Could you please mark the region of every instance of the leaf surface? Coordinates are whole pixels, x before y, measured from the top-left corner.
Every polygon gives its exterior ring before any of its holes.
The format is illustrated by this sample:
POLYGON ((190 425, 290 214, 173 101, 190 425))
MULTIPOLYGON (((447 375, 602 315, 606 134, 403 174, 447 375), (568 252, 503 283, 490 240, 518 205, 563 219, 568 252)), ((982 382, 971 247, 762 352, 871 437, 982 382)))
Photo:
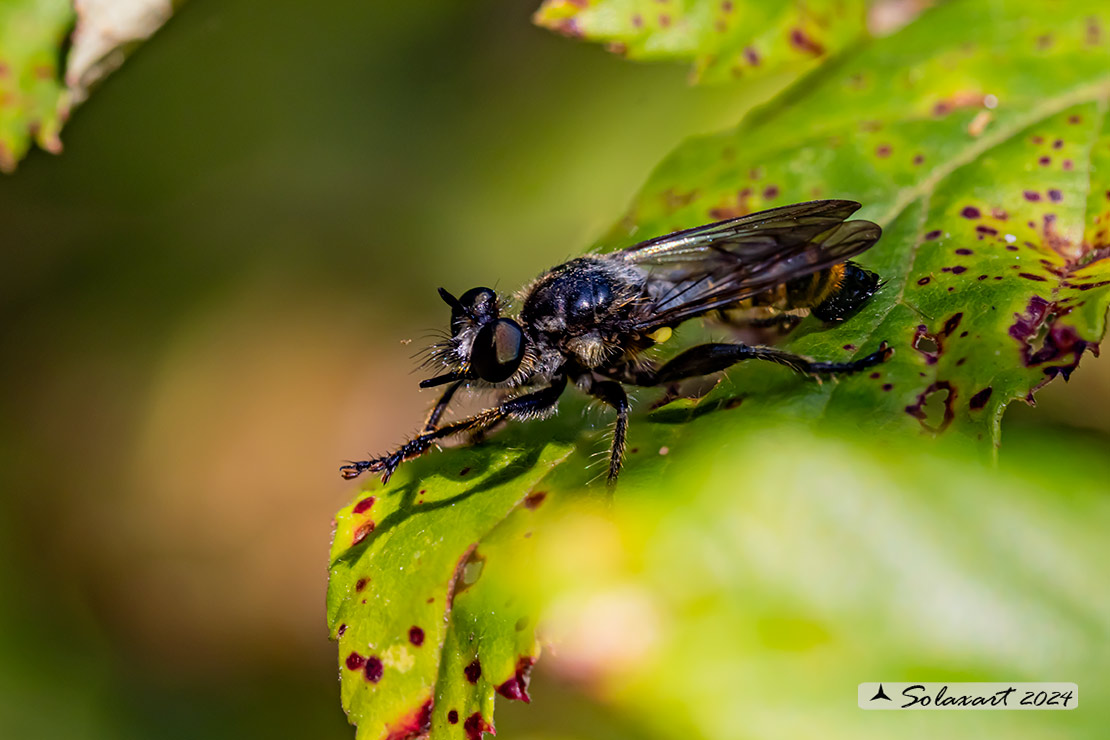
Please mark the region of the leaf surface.
POLYGON ((931 12, 898 34, 878 41, 807 86, 796 89, 730 131, 686 142, 657 169, 608 243, 618 243, 703 222, 813 198, 850 198, 865 204, 859 214, 885 228, 884 238, 858 261, 879 273, 887 282, 858 315, 831 331, 808 319, 786 344, 794 350, 820 359, 842 359, 872 351, 881 339, 895 347, 895 358, 874 373, 807 386, 777 368, 743 366, 731 371, 716 396, 743 397, 757 407, 809 418, 866 409, 868 423, 888 428, 951 432, 999 443, 1001 414, 1008 402, 1025 398, 1051 378, 1068 375, 1103 335, 1110 288, 1110 261, 1105 260, 1110 216, 1110 130, 1105 113, 1110 82, 1110 42, 1102 31, 1108 17, 1082 13, 1082 2, 1004 15, 980 3, 954 3, 931 12), (1007 64, 995 63, 1005 49, 1007 64))
POLYGON ((796 76, 808 71, 851 43, 863 37, 866 4, 857 0, 818 0, 806 3, 795 0, 558 0, 545 0, 533 19, 539 25, 571 37, 606 43, 608 49, 633 59, 694 61, 694 77, 698 82, 716 83, 777 72, 796 76))
POLYGON ((498 538, 491 535, 513 510, 527 507, 526 500, 536 483, 570 451, 566 443, 552 442, 528 452, 499 445, 457 450, 450 455, 457 467, 442 469, 442 460, 434 460, 439 472, 432 474, 431 458, 414 464, 387 488, 370 487, 337 515, 328 596, 328 620, 332 638, 339 641, 343 705, 360 738, 400 738, 421 733, 432 724, 433 697, 439 696, 435 726, 456 724, 460 733, 469 717, 475 726, 492 723, 493 690, 515 676, 518 663, 536 656, 532 632, 514 628, 523 615, 496 603, 497 596, 475 587, 486 578, 487 549, 499 553, 498 538), (447 723, 448 703, 462 719, 447 723))

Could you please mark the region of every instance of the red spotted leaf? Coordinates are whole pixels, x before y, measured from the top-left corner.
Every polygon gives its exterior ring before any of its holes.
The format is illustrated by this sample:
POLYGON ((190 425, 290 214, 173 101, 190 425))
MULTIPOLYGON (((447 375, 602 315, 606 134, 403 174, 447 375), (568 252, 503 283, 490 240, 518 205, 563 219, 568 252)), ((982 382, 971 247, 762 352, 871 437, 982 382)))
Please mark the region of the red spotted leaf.
POLYGON ((764 0, 545 0, 533 19, 537 24, 571 37, 606 43, 608 49, 632 59, 694 61, 695 77, 700 82, 719 82, 774 73, 798 76, 864 36, 866 3, 856 0, 764 0))

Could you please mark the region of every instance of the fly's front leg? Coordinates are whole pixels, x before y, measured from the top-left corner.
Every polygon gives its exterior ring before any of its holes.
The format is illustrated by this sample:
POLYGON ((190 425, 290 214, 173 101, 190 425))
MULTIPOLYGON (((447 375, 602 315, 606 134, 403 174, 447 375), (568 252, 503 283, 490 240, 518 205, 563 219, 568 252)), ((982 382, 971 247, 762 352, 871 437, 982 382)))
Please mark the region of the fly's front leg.
POLYGON ((430 432, 436 429, 439 421, 456 392, 462 386, 463 380, 450 384, 430 413, 423 428, 423 432, 430 432))
POLYGON ((417 436, 389 455, 369 460, 354 462, 341 466, 340 471, 342 476, 348 480, 357 477, 364 472, 381 473, 383 482, 387 482, 399 465, 404 461, 418 457, 426 452, 436 441, 462 432, 485 429, 505 419, 525 420, 538 417, 551 410, 566 387, 566 376, 557 376, 549 386, 530 393, 506 400, 493 408, 417 436))
POLYGON ((857 372, 884 362, 893 352, 884 342, 877 351, 857 360, 846 362, 817 362, 801 356, 771 347, 751 346, 738 343, 730 344, 705 344, 694 347, 682 353, 657 369, 650 368, 633 373, 631 381, 638 385, 648 386, 669 384, 687 378, 705 375, 723 370, 743 360, 753 359, 774 362, 788 367, 797 372, 812 376, 857 372))
POLYGON ((590 394, 612 407, 617 413, 612 444, 610 452, 610 462, 608 476, 608 485, 612 486, 616 483, 622 464, 626 441, 626 435, 628 422, 629 406, 627 395, 622 386, 614 380, 594 381, 588 390, 590 394))

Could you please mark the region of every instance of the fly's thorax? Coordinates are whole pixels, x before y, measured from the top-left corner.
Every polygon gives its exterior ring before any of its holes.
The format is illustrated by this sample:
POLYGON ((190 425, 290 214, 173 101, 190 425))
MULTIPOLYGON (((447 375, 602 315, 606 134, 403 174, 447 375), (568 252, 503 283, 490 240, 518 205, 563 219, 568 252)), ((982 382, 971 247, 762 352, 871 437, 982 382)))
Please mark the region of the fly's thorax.
POLYGON ((539 345, 557 348, 585 367, 597 367, 622 352, 635 307, 643 294, 643 278, 640 272, 603 255, 575 259, 553 269, 536 280, 525 292, 520 318, 527 331, 538 339, 539 345))
POLYGON ((561 334, 577 336, 610 326, 629 315, 632 305, 643 289, 642 274, 605 257, 582 257, 560 265, 537 279, 525 292, 521 314, 521 321, 540 333, 552 335, 561 334))

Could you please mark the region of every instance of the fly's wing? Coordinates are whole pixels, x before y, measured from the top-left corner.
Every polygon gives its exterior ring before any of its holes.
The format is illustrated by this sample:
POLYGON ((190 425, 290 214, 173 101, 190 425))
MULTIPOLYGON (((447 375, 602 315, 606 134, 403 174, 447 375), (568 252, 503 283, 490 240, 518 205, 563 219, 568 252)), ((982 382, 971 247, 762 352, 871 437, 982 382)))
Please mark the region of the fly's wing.
POLYGON ((861 206, 858 202, 843 200, 821 200, 780 207, 682 231, 645 241, 611 256, 647 271, 647 288, 651 302, 638 329, 648 331, 659 326, 672 325, 748 298, 788 281, 841 263, 871 247, 881 236, 881 227, 869 221, 844 221, 861 206))

